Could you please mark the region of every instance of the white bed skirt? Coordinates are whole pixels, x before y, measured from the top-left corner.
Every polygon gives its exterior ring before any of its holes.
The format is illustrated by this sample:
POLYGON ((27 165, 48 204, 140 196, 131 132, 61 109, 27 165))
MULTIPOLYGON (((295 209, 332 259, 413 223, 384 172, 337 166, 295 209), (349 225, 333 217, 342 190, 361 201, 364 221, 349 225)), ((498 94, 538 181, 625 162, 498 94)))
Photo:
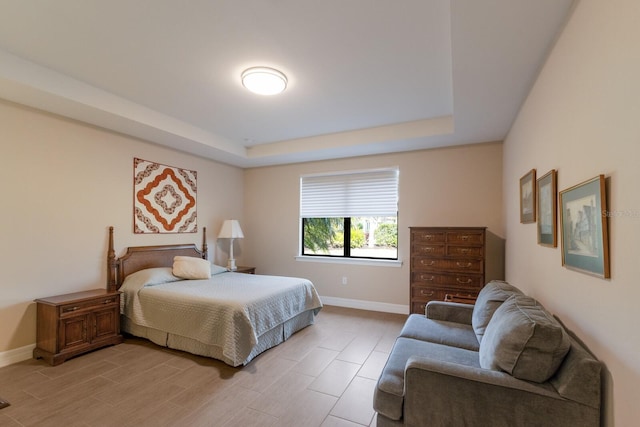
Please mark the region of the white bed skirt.
POLYGON ((246 359, 239 364, 224 355, 222 347, 218 346, 205 344, 190 338, 135 324, 127 316, 121 316, 121 325, 122 331, 138 337, 145 338, 160 346, 183 351, 220 360, 231 366, 245 365, 261 353, 283 342, 296 332, 314 323, 315 315, 313 310, 308 310, 277 326, 259 336, 256 345, 246 359))

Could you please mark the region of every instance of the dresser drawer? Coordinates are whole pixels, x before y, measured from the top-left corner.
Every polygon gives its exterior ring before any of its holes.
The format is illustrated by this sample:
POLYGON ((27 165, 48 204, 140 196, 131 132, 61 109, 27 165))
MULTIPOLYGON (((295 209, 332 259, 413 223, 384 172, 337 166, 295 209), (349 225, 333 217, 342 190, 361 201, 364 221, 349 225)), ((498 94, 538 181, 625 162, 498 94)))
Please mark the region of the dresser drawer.
POLYGON ((459 230, 454 231, 448 231, 446 234, 446 239, 447 243, 454 244, 484 245, 484 232, 482 231, 468 230, 470 231, 459 230))
POLYGON ((477 257, 481 258, 484 257, 484 248, 480 246, 467 246, 451 245, 446 246, 446 255, 454 257, 477 257))
POLYGON ((444 256, 446 253, 446 246, 441 244, 429 244, 421 243, 419 244, 414 244, 412 247, 412 253, 416 255, 439 256, 444 256))
POLYGON ((444 301, 445 297, 449 291, 445 289, 436 289, 428 287, 422 286, 415 286, 415 285, 411 287, 411 296, 412 300, 427 301, 437 300, 438 301, 444 301))
POLYGON ((446 239, 446 232, 442 231, 426 230, 412 230, 411 235, 412 241, 416 243, 423 243, 427 244, 432 243, 445 243, 446 239))
POLYGON ((477 291, 464 291, 457 289, 432 289, 424 287, 412 286, 411 291, 411 313, 417 313, 424 314, 427 303, 433 301, 459 300, 466 300, 465 303, 471 303, 477 297, 478 293, 477 291))
POLYGON ((485 285, 483 276, 479 274, 438 274, 430 272, 423 272, 415 271, 411 273, 411 283, 415 285, 422 285, 444 287, 458 287, 475 289, 479 290, 485 285))
POLYGON ((78 301, 74 303, 59 305, 59 315, 62 317, 66 315, 71 315, 82 310, 92 310, 98 308, 106 307, 114 305, 118 305, 118 296, 107 296, 103 297, 97 298, 89 300, 78 301))
POLYGON ((447 294, 445 290, 435 290, 427 288, 417 287, 412 287, 411 304, 411 313, 415 313, 424 314, 427 303, 431 301, 444 301, 447 294))
POLYGON ((426 257, 412 257, 412 268, 416 271, 437 271, 460 272, 482 274, 484 270, 484 261, 481 259, 462 258, 458 259, 442 259, 426 257))

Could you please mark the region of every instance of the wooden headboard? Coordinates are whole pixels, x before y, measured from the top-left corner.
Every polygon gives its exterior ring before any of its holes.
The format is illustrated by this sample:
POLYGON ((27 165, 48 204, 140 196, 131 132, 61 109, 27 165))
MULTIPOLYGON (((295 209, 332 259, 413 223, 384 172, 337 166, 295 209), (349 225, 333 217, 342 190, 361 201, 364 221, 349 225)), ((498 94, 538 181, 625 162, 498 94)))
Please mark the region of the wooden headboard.
POLYGON ((128 247, 126 253, 121 258, 116 258, 113 241, 114 226, 109 228, 109 245, 107 259, 107 290, 112 292, 118 290, 122 284, 126 276, 132 273, 146 268, 163 267, 172 267, 174 256, 187 256, 198 257, 204 259, 208 259, 206 238, 206 227, 203 227, 203 237, 202 250, 198 249, 195 244, 186 244, 132 247, 128 247))

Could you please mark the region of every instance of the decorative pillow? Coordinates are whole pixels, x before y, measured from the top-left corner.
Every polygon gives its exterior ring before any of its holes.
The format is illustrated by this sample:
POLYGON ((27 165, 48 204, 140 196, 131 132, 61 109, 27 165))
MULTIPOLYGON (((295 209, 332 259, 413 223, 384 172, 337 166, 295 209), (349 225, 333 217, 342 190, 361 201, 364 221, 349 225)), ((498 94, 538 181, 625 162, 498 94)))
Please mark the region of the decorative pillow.
POLYGON ((220 266, 213 264, 211 266, 211 274, 214 275, 227 272, 230 271, 225 267, 220 266))
POLYGON ((174 275, 183 279, 209 279, 211 276, 211 264, 209 261, 200 258, 184 256, 175 256, 174 259, 172 271, 174 275))
POLYGON ((472 325, 477 339, 479 343, 482 341, 485 330, 496 310, 501 304, 514 294, 522 295, 522 292, 517 288, 504 281, 495 280, 486 284, 484 288, 481 290, 475 303, 472 315, 472 325))
POLYGON ((522 295, 514 295, 502 304, 495 312, 487 328, 479 350, 479 356, 480 366, 486 369, 504 371, 516 378, 542 383, 546 381, 556 372, 570 348, 570 340, 568 334, 555 318, 542 307, 535 299, 522 295))

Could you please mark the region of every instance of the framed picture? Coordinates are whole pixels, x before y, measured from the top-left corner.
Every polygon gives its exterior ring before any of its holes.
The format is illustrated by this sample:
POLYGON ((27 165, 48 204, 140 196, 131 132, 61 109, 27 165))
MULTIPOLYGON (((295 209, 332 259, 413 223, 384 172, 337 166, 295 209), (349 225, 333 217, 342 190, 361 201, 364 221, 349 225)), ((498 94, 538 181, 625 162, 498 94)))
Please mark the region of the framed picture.
POLYGON ((535 192, 536 178, 536 170, 532 169, 520 179, 520 223, 531 223, 536 221, 536 196, 535 192))
POLYGON ((536 192, 537 206, 537 228, 538 244, 551 247, 557 247, 557 174, 555 168, 537 180, 536 192))
POLYGON ((605 179, 603 174, 560 192, 561 225, 562 235, 562 263, 565 267, 603 278, 610 278, 608 243, 608 235, 606 211, 605 179))

